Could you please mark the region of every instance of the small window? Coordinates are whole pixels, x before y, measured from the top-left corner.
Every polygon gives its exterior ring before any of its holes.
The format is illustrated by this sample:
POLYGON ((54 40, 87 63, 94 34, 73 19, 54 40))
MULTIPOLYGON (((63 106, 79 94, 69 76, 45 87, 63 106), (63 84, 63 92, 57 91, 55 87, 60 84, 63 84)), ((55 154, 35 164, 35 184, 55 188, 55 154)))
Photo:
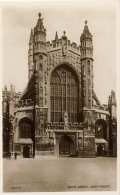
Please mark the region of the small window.
POLYGON ((90 64, 90 60, 88 60, 87 63, 88 67, 90 64))

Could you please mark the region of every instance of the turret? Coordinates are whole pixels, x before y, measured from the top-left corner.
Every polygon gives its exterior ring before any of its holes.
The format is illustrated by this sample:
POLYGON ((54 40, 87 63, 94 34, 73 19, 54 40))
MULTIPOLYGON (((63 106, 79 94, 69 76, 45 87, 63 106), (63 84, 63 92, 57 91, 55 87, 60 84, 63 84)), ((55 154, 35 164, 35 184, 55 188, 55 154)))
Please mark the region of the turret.
MULTIPOLYGON (((42 110, 44 106, 45 102, 45 98, 44 78, 44 72, 46 64, 47 53, 46 42, 46 30, 43 24, 43 18, 41 17, 41 13, 38 14, 39 17, 36 25, 34 28, 34 44, 33 51, 34 49, 33 56, 34 67, 35 75, 35 96, 34 94, 35 101, 34 99, 35 105, 35 131, 40 133, 41 135, 43 132, 43 126, 42 128, 43 122, 43 112, 42 110)), ((33 151, 35 148, 34 146, 34 148, 33 151)))
POLYGON ((117 117, 117 111, 116 110, 117 106, 116 101, 115 93, 112 89, 111 93, 110 97, 109 95, 108 106, 111 116, 111 119, 116 119, 117 117))
POLYGON ((67 38, 65 30, 63 33, 62 40, 62 48, 63 56, 66 56, 67 54, 67 43, 68 39, 67 38))
POLYGON ((34 27, 34 54, 40 54, 38 53, 45 54, 46 54, 46 29, 44 27, 43 22, 43 18, 41 18, 41 14, 40 12, 38 16, 39 16, 35 29, 34 27))
POLYGON ((9 114, 10 116, 14 116, 14 109, 15 97, 15 93, 12 83, 10 87, 10 91, 9 104, 9 114))
POLYGON ((90 33, 87 25, 87 21, 85 21, 85 26, 82 34, 80 38, 81 46, 81 57, 84 58, 93 59, 93 50, 92 41, 92 37, 91 33, 90 33))
POLYGON ((34 40, 33 31, 31 28, 30 40, 29 41, 29 45, 28 58, 28 78, 30 79, 33 73, 34 69, 33 56, 33 50, 34 40))
POLYGON ((109 122, 110 126, 109 129, 110 127, 109 136, 109 149, 113 151, 113 155, 117 156, 117 109, 116 111, 117 107, 115 93, 112 89, 111 93, 110 97, 109 95, 108 106, 110 114, 110 118, 109 122))
POLYGON ((85 21, 85 26, 82 34, 80 38, 81 50, 81 62, 82 78, 82 89, 83 103, 83 107, 90 109, 92 108, 93 94, 93 52, 92 37, 91 33, 90 33, 87 25, 87 21, 85 21))
POLYGON ((8 99, 9 91, 8 93, 7 88, 6 85, 3 91, 3 95, 2 110, 2 117, 3 115, 2 119, 3 131, 2 129, 3 135, 3 151, 5 156, 8 152, 9 150, 9 106, 8 99))
POLYGON ((55 36, 55 41, 58 42, 58 37, 57 30, 55 36))
POLYGON ((43 95, 44 91, 43 86, 44 67, 45 65, 44 61, 46 61, 46 56, 47 58, 46 51, 46 30, 43 24, 43 18, 41 17, 41 13, 38 14, 39 17, 36 26, 34 28, 34 49, 33 47, 34 52, 33 55, 34 69, 36 73, 35 74, 36 78, 35 79, 35 99, 36 105, 42 107, 44 103, 43 95))
POLYGON ((8 101, 7 92, 7 88, 6 85, 4 89, 6 90, 4 90, 3 99, 2 106, 3 116, 6 116, 8 113, 8 101))
POLYGON ((7 94, 7 86, 5 84, 5 86, 4 90, 5 88, 4 95, 3 99, 6 100, 8 99, 7 94))
POLYGON ((13 99, 15 95, 15 92, 12 84, 11 83, 10 90, 10 99, 13 99))

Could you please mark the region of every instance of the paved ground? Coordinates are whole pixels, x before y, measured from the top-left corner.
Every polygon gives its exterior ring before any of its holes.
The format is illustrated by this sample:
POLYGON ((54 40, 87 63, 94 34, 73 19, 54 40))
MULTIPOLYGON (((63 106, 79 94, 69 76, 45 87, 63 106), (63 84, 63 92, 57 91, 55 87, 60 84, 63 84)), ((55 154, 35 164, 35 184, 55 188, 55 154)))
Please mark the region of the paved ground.
POLYGON ((116 178, 117 158, 104 158, 100 157, 98 158, 53 158, 39 159, 41 158, 33 159, 26 159, 10 160, 4 159, 4 165, 3 172, 4 170, 3 183, 4 183, 3 188, 3 192, 51 192, 57 191, 55 192, 64 191, 103 191, 111 191, 116 190, 116 178))

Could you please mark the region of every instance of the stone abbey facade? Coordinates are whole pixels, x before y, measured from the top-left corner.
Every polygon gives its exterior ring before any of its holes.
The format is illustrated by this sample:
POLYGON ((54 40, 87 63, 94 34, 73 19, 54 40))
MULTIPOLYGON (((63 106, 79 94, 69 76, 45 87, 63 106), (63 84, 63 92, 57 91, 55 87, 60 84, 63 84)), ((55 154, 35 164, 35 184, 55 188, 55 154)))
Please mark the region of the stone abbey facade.
POLYGON ((95 94, 93 80, 93 68, 94 64, 93 55, 93 49, 92 36, 90 32, 86 20, 83 32, 80 37, 80 42, 78 46, 76 43, 71 43, 64 30, 63 35, 60 39, 56 31, 55 39, 51 42, 46 42, 46 30, 40 13, 36 26, 31 31, 28 55, 28 83, 23 93, 21 94, 14 93, 12 87, 9 93, 6 88, 3 91, 3 152, 4 154, 17 152, 21 157, 33 157, 44 155, 64 156, 93 157, 104 155, 110 155, 117 156, 117 128, 116 105, 115 93, 112 91, 107 105, 102 105, 95 94))

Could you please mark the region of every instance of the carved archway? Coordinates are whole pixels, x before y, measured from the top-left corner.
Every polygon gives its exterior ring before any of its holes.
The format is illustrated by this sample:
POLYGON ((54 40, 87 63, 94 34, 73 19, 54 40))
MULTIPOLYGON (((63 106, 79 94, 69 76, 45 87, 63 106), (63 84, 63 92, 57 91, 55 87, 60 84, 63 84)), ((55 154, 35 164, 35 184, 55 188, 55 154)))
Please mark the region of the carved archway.
POLYGON ((73 141, 69 136, 65 135, 61 137, 63 138, 60 139, 59 146, 59 155, 65 155, 69 156, 73 154, 74 154, 74 142, 73 141))

